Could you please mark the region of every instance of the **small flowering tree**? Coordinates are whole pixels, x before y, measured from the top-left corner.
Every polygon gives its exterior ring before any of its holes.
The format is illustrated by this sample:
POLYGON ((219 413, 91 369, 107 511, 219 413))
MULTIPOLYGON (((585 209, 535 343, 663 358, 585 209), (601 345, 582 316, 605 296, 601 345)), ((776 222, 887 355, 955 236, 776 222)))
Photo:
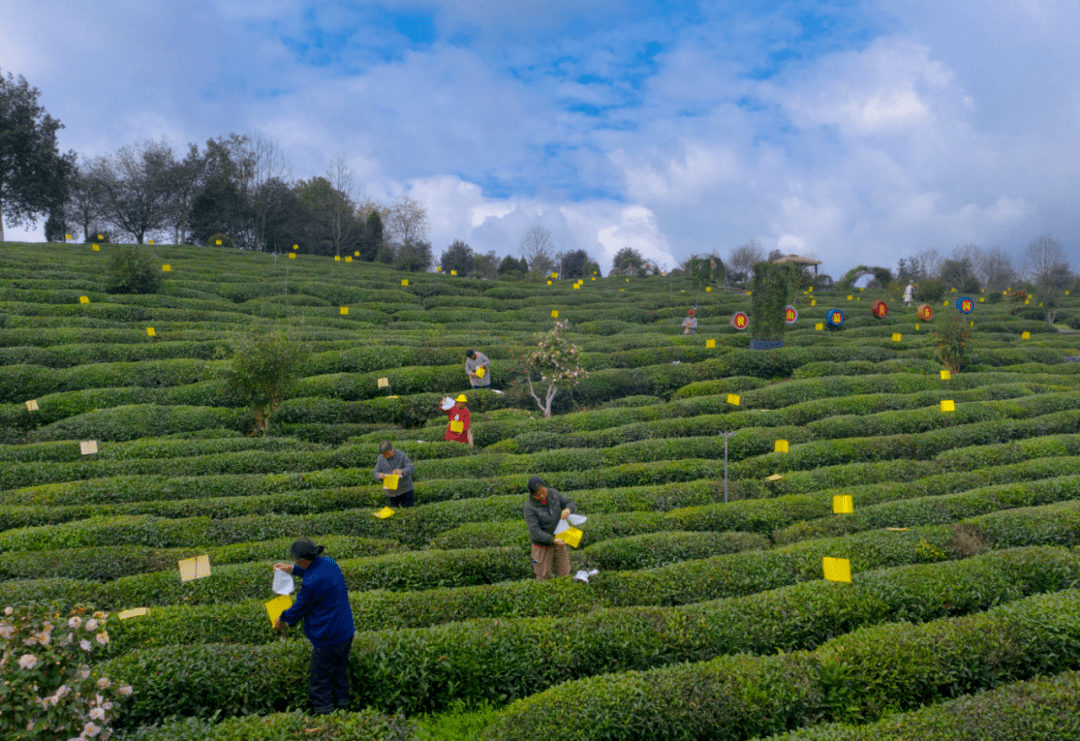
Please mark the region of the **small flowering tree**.
POLYGON ((95 649, 107 645, 109 638, 106 626, 108 615, 100 611, 88 616, 78 608, 65 617, 59 614, 41 615, 7 606, 0 617, 0 733, 2 739, 54 739, 74 741, 109 738, 113 732, 109 722, 117 716, 119 702, 132 693, 132 687, 118 684, 105 677, 91 677, 90 656, 95 649))
POLYGON ((560 387, 569 388, 588 375, 579 364, 581 349, 561 334, 568 329, 568 321, 557 321, 550 332, 534 335, 538 340, 538 349, 524 359, 526 381, 530 394, 546 417, 550 417, 552 403, 560 387), (539 376, 539 380, 548 382, 544 401, 540 399, 535 392, 533 382, 535 376, 539 376))

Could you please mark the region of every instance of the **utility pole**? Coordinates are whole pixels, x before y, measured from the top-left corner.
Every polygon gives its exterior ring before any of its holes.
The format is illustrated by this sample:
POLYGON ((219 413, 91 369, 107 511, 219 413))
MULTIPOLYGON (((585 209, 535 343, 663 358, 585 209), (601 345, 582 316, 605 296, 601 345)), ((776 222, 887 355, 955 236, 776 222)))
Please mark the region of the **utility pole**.
POLYGON ((735 433, 733 432, 724 432, 720 434, 724 437, 724 503, 727 504, 729 500, 728 489, 728 438, 735 433))

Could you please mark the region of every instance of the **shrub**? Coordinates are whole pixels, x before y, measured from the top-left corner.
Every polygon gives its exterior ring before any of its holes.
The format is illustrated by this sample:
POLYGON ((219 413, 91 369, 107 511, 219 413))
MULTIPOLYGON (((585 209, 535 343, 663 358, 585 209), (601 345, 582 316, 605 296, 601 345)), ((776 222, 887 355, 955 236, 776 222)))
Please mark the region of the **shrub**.
POLYGON ((130 293, 147 294, 156 292, 162 281, 162 269, 144 251, 133 245, 124 245, 116 248, 112 252, 108 266, 108 275, 107 290, 111 293, 130 293))
POLYGON ((232 390, 244 396, 250 405, 254 415, 256 429, 264 434, 268 430, 270 418, 275 410, 284 400, 289 389, 296 381, 298 368, 308 352, 306 348, 280 330, 270 330, 256 324, 252 332, 236 341, 228 383, 232 390))

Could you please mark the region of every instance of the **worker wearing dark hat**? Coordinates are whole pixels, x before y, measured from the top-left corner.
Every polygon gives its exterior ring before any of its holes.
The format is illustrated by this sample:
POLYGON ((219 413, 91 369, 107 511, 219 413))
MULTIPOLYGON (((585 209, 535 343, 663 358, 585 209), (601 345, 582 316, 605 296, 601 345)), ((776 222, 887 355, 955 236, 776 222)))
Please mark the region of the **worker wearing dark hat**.
POLYGON ((344 577, 338 564, 331 557, 321 555, 324 549, 307 538, 300 538, 289 547, 293 564, 277 563, 273 567, 303 579, 297 601, 276 620, 273 627, 279 630, 303 620, 305 634, 312 644, 308 690, 314 713, 321 714, 348 708, 350 699, 348 660, 355 630, 344 577))
POLYGON ((444 440, 460 442, 472 445, 472 434, 470 426, 470 412, 467 407, 467 397, 463 394, 459 394, 454 401, 455 405, 445 411, 449 420, 444 440))
POLYGON ((524 518, 530 534, 532 563, 537 580, 544 580, 553 576, 565 576, 570 574, 570 560, 564 541, 553 534, 560 521, 576 511, 576 504, 556 490, 547 486, 539 476, 534 476, 528 480, 529 497, 524 504, 524 518))
POLYGON ((682 321, 683 333, 685 335, 695 335, 698 325, 697 319, 695 316, 695 311, 692 307, 688 312, 688 316, 682 321))
POLYGON ((490 359, 481 352, 470 349, 466 351, 466 356, 465 371, 473 388, 489 388, 491 385, 490 368, 490 359))

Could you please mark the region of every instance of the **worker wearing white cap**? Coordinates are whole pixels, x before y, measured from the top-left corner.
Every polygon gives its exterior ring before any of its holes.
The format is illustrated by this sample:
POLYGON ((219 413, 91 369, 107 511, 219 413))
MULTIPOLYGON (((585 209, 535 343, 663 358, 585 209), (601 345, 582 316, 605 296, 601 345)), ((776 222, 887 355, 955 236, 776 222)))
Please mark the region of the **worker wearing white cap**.
POLYGON ((467 398, 464 394, 459 394, 454 400, 449 397, 444 398, 441 408, 448 416, 448 427, 444 439, 448 441, 455 441, 465 443, 472 446, 473 442, 470 426, 470 412, 466 406, 467 398))

